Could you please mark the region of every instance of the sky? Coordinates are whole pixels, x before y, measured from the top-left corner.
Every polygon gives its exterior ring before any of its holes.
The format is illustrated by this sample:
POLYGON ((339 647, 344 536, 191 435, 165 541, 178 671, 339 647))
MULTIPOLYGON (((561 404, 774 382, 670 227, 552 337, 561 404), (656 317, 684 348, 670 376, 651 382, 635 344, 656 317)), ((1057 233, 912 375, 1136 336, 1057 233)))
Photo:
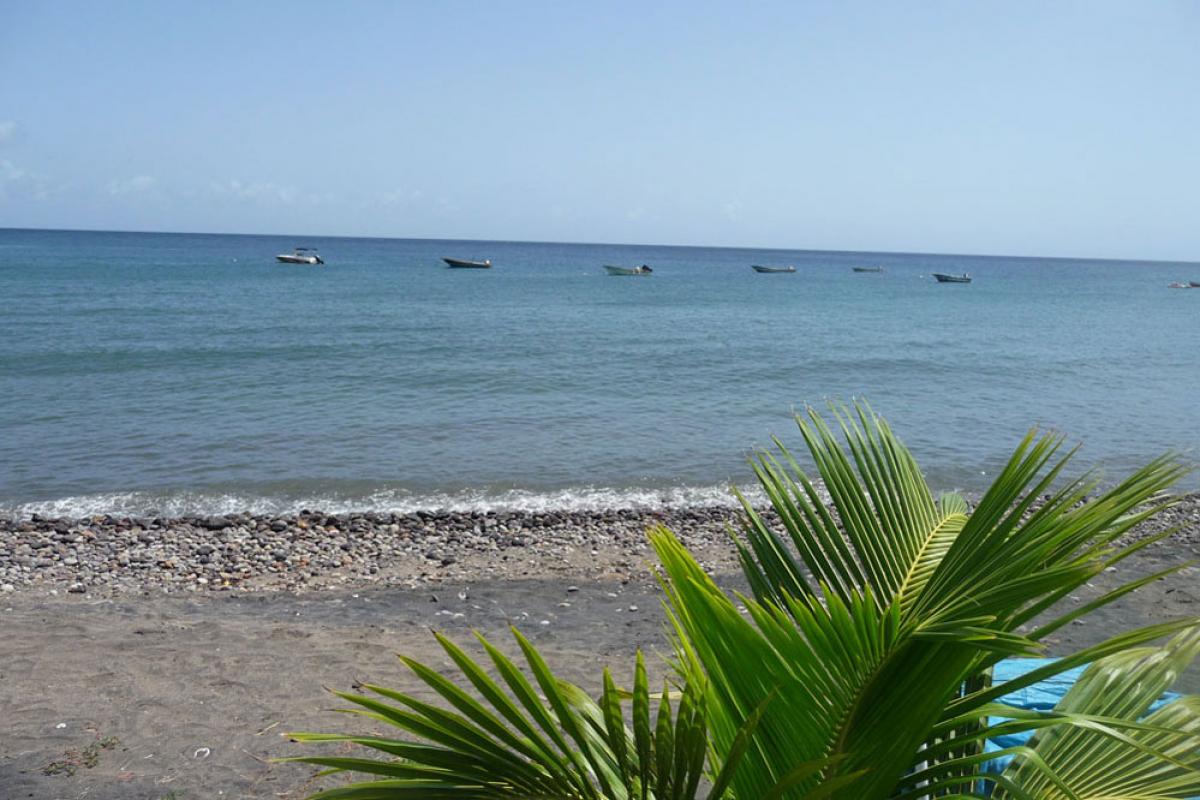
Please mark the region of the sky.
POLYGON ((53 2, 0 0, 0 227, 19 227, 716 245, 794 248, 1200 260, 1200 3, 1145 0, 922 2, 458 2, 53 2))

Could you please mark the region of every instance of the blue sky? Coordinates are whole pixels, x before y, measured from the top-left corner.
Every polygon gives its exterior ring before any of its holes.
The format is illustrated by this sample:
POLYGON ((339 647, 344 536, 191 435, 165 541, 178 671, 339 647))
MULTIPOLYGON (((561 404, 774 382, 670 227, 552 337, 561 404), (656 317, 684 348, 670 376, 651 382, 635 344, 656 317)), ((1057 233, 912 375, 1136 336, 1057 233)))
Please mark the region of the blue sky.
POLYGON ((1186 2, 640 3, 501 2, 166 2, 46 3, 0 0, 0 226, 473 238, 1200 259, 1200 3, 1186 2))

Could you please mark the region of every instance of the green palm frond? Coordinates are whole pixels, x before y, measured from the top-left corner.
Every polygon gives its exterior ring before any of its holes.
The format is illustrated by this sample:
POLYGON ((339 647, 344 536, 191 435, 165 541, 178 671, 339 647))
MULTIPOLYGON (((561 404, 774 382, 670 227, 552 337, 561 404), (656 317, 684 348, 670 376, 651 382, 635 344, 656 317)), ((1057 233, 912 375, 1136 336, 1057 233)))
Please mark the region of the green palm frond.
MULTIPOLYGON (((644 660, 638 652, 632 693, 621 692, 606 669, 599 700, 554 675, 536 648, 514 628, 513 634, 533 679, 483 636, 476 634, 500 680, 448 638, 434 634, 475 692, 470 692, 417 660, 401 658, 415 676, 444 701, 436 706, 382 686, 363 685, 370 694, 334 693, 357 707, 352 712, 400 730, 407 738, 294 732, 288 736, 300 742, 341 742, 362 746, 384 758, 310 756, 285 760, 323 766, 330 772, 355 772, 378 778, 320 792, 311 800, 351 800, 454 797, 469 800, 504 798, 540 798, 562 800, 695 800, 706 769, 709 740, 705 707, 707 696, 703 682, 683 685, 674 708, 667 687, 659 696, 650 693, 644 660), (626 724, 627 697, 631 724, 626 724)), ((713 774, 713 785, 707 796, 715 800, 725 794, 731 773, 748 741, 760 712, 750 714, 735 736, 731 754, 713 774)))
MULTIPOLYGON (((1048 728, 1036 737, 1032 748, 1062 783, 1064 789, 1048 783, 1044 772, 1032 769, 1027 761, 1016 759, 1004 773, 1012 786, 1029 795, 1052 800, 1073 795, 1081 800, 1192 798, 1200 794, 1200 696, 1183 696, 1148 714, 1151 708, 1200 652, 1200 629, 1176 635, 1166 646, 1133 649, 1104 658, 1090 666, 1054 710, 1061 713, 1095 715, 1124 720, 1141 720, 1144 725, 1117 733, 1107 727, 1065 726, 1048 728)), ((1000 800, 1016 797, 1012 790, 1000 787, 994 796, 1000 800)))
MULTIPOLYGON (((669 579, 668 596, 678 636, 697 654, 695 672, 709 677, 711 727, 718 755, 731 740, 736 723, 771 690, 779 694, 758 725, 754 745, 733 779, 737 797, 764 797, 789 764, 833 757, 832 765, 785 796, 794 798, 854 772, 860 775, 846 796, 885 798, 918 772, 947 780, 979 770, 985 706, 1015 687, 985 687, 978 677, 1003 657, 1040 652, 1040 639, 1078 615, 1067 611, 1027 633, 1023 626, 1140 545, 1118 546, 1119 536, 1169 503, 1162 493, 1186 471, 1171 459, 1159 459, 1091 502, 1081 502, 1097 491, 1094 479, 1061 480, 1072 453, 1061 455, 1062 437, 1029 433, 972 513, 957 495, 935 499, 908 450, 867 406, 833 410, 845 447, 820 415, 812 411, 797 423, 832 505, 781 443, 778 457, 762 454, 754 468, 783 529, 777 532, 743 497, 745 524, 738 546, 754 599, 740 598, 750 614, 744 617, 670 534, 659 530, 651 538, 669 579), (934 744, 941 762, 920 754, 934 744)), ((1196 624, 1189 619, 1129 633, 1040 670, 1040 679, 1196 624)), ((1118 598, 1132 585, 1089 604, 1089 611, 1118 598)), ((1100 724, 1080 717, 1059 716, 1054 724, 1100 724)), ((1037 769, 1038 757, 1027 754, 1026 761, 1037 769)))

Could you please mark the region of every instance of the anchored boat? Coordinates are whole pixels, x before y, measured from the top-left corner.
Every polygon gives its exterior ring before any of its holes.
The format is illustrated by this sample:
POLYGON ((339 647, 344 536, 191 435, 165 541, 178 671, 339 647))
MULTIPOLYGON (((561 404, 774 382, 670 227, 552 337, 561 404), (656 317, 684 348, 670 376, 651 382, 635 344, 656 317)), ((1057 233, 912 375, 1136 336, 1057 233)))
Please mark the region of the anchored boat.
POLYGON ((753 270, 758 273, 792 273, 796 272, 796 268, 793 266, 786 266, 776 267, 755 265, 751 265, 753 270))
POLYGON ((882 273, 885 269, 881 266, 857 266, 852 268, 853 272, 860 273, 882 273))
POLYGON ((490 260, 476 261, 451 258, 447 257, 443 257, 443 261, 451 268, 480 269, 489 269, 493 266, 490 260))
POLYGON ((276 256, 278 262, 285 263, 299 264, 322 265, 325 263, 315 248, 296 247, 292 254, 280 254, 276 256))
POLYGON ((956 275, 940 273, 933 273, 933 278, 934 276, 939 283, 971 283, 972 279, 968 273, 964 273, 960 275, 956 275))
POLYGON ((622 276, 649 275, 654 271, 647 265, 644 264, 640 266, 631 268, 607 265, 603 266, 609 276, 622 276))

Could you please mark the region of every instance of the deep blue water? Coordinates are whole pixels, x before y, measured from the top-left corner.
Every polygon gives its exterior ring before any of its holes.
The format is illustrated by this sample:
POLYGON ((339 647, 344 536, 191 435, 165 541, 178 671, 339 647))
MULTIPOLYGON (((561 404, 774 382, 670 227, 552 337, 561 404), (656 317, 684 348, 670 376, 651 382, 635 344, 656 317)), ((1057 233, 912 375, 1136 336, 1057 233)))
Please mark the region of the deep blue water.
POLYGON ((1079 466, 1100 466, 1111 479, 1168 448, 1194 459, 1200 446, 1200 290, 1167 290, 1172 280, 1200 280, 1200 265, 926 255, 567 244, 0 230, 0 511, 170 511, 311 506, 400 508, 494 503, 572 505, 722 498, 729 482, 747 483, 746 452, 776 434, 801 447, 789 415, 807 403, 864 396, 894 424, 939 488, 981 489, 1032 423, 1060 429, 1084 444, 1079 466), (297 244, 319 246, 328 263, 324 268, 278 265, 272 256, 297 244), (444 270, 442 255, 492 259, 491 271, 444 270), (602 274, 602 263, 653 265, 650 277, 616 278, 602 274), (976 280, 968 286, 936 284, 931 271, 971 272, 976 280), (795 263, 794 275, 757 275, 751 263, 795 263), (858 264, 884 264, 884 274, 853 274, 858 264))

